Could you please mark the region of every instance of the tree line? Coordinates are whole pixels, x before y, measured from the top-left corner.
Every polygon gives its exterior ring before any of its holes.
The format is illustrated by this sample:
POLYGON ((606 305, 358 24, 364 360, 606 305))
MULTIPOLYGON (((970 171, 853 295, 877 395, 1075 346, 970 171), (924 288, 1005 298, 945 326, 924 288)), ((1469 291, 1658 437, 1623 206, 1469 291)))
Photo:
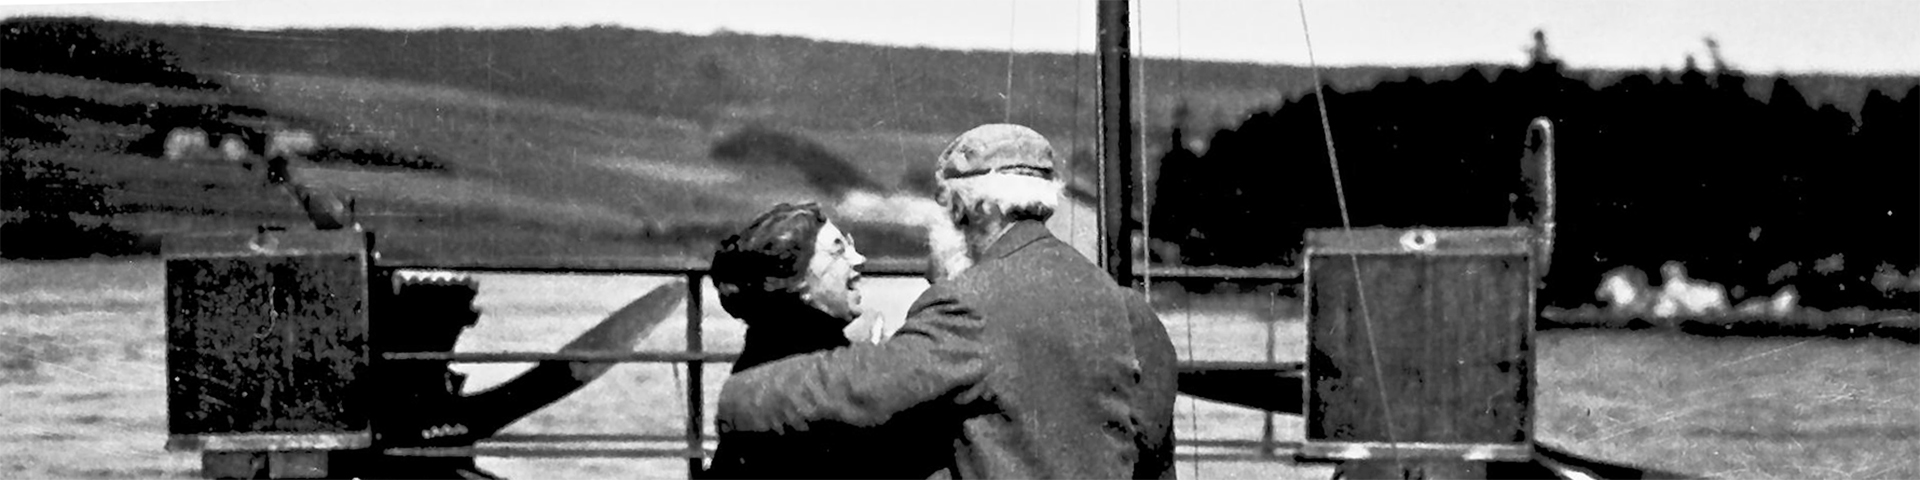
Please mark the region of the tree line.
MULTIPOLYGON (((1528 66, 1470 67, 1446 76, 1413 75, 1364 88, 1326 90, 1326 108, 1352 222, 1357 226, 1504 226, 1510 195, 1519 193, 1522 144, 1528 120, 1543 116, 1555 122, 1558 142, 1559 235, 1543 301, 1562 306, 1589 305, 1603 273, 1625 265, 1656 273, 1664 261, 1682 260, 1691 276, 1720 283, 1749 296, 1765 296, 1791 285, 1804 297, 1803 304, 1828 308, 1859 306, 1912 309, 1920 305, 1920 292, 1875 284, 1890 272, 1920 277, 1920 102, 1920 78, 1886 77, 1855 106, 1811 101, 1798 83, 1784 76, 1750 76, 1715 58, 1710 70, 1690 59, 1680 72, 1571 73, 1556 59, 1538 53, 1528 66)), ((1152 237, 1179 248, 1169 261, 1200 265, 1290 265, 1297 261, 1303 229, 1340 227, 1341 220, 1315 95, 1308 92, 1254 113, 1237 125, 1210 133, 1172 130, 1152 198, 1152 237)))

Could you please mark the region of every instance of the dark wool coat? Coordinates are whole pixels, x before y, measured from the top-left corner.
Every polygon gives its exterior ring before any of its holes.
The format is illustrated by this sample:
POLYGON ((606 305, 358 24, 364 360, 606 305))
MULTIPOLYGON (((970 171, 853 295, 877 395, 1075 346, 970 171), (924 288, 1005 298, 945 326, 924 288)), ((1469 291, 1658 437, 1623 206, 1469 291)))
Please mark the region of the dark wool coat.
MULTIPOLYGON (((885 470, 875 468, 871 460, 859 457, 874 448, 867 439, 878 437, 872 434, 831 436, 818 434, 781 437, 722 431, 715 456, 702 478, 872 478, 889 476, 885 470)), ((790 303, 756 310, 747 330, 740 358, 733 363, 732 374, 738 374, 790 356, 824 351, 849 346, 850 342, 840 331, 846 322, 796 300, 790 303)))
POLYGON ((730 376, 719 399, 718 423, 723 436, 764 439, 882 435, 891 451, 870 458, 897 463, 889 475, 977 478, 1169 478, 1173 477, 1173 400, 1176 393, 1175 352, 1163 326, 1138 293, 1121 287, 1068 245, 1053 237, 1040 222, 1022 221, 1001 236, 973 267, 955 278, 932 286, 914 303, 903 327, 887 342, 788 357, 730 376))

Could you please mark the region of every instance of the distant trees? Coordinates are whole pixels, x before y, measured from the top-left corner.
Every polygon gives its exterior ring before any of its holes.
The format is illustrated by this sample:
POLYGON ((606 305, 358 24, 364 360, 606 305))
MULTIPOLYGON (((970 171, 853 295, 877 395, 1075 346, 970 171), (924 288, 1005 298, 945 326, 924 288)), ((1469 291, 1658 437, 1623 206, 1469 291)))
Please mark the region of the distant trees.
POLYGON ((747 126, 716 141, 710 149, 709 156, 721 162, 740 165, 789 166, 797 170, 812 187, 831 198, 837 198, 855 190, 878 192, 883 190, 877 182, 869 177, 859 168, 818 142, 799 134, 763 125, 747 126))
POLYGON ((83 173, 52 160, 20 158, 9 151, 0 160, 0 240, 0 258, 17 259, 48 259, 86 257, 92 255, 118 255, 153 252, 152 245, 143 241, 140 235, 111 227, 103 218, 118 212, 105 198, 107 186, 92 181, 83 173))
MULTIPOLYGON (((1670 260, 1684 260, 1688 272, 1754 298, 1794 285, 1807 305, 1913 308, 1920 294, 1874 287, 1875 270, 1920 271, 1920 97, 1920 83, 1910 77, 1870 91, 1860 103, 1811 105, 1796 81, 1783 77, 1758 87, 1715 55, 1712 73, 1692 65, 1678 72, 1624 74, 1597 86, 1566 74, 1546 50, 1543 34, 1529 51, 1535 62, 1525 67, 1467 67, 1446 76, 1409 76, 1362 89, 1328 91, 1327 105, 1354 226, 1487 226, 1504 224, 1509 194, 1517 194, 1521 148, 1526 122, 1542 115, 1557 122, 1561 229, 1545 301, 1563 305, 1589 304, 1605 271, 1626 265, 1650 271, 1670 260), (1844 254, 1845 266, 1826 274, 1812 271, 1815 260, 1844 254), (1768 275, 1796 263, 1798 276, 1768 275)), ((1174 143, 1164 158, 1154 204, 1154 238, 1179 244, 1183 260, 1191 264, 1237 265, 1290 264, 1299 252, 1302 229, 1339 227, 1340 215, 1315 100, 1310 92, 1248 116, 1239 126, 1214 132, 1204 155, 1174 143)))
POLYGON ((155 40, 114 30, 111 23, 86 19, 22 17, 0 21, 0 43, 6 46, 5 56, 0 56, 0 68, 25 72, 54 73, 107 81, 192 89, 215 88, 216 84, 201 79, 177 65, 174 53, 155 40))

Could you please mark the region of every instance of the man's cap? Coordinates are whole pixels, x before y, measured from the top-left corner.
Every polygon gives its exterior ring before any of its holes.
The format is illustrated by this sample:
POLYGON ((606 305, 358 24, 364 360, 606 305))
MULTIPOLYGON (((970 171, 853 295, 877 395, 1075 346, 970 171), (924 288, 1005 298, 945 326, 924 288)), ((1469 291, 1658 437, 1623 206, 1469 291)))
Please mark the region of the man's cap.
POLYGON ((1036 131, 1024 126, 1012 124, 987 124, 972 129, 955 138, 938 157, 937 178, 944 180, 996 173, 1032 176, 1050 180, 1054 178, 1055 154, 1048 141, 1036 131))

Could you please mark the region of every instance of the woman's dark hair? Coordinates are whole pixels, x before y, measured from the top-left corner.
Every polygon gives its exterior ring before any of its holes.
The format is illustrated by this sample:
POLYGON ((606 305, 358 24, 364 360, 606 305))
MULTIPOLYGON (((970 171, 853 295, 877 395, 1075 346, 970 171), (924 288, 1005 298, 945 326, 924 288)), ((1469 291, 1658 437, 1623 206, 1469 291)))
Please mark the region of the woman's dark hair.
POLYGON ((809 202, 797 204, 780 203, 755 219, 741 231, 723 240, 713 257, 710 272, 724 309, 737 318, 746 319, 757 309, 784 305, 798 300, 819 231, 827 220, 817 204, 809 202))

